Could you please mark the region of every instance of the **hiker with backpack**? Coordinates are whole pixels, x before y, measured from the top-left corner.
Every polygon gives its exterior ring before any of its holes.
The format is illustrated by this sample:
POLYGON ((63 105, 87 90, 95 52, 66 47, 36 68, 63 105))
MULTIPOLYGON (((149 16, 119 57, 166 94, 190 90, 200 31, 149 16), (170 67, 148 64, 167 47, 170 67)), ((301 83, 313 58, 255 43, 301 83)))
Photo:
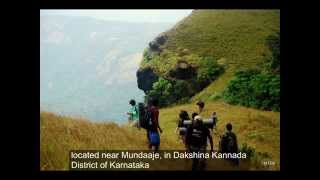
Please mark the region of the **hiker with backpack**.
MULTIPOLYGON (((201 116, 197 115, 198 116, 195 116, 191 126, 188 128, 186 138, 186 142, 187 148, 189 152, 196 152, 205 153, 205 152, 207 148, 207 141, 209 138, 210 146, 210 150, 213 151, 213 140, 209 130, 203 123, 201 116)), ((205 159, 197 159, 196 157, 193 161, 192 166, 192 170, 203 170, 205 167, 205 159)))
MULTIPOLYGON (((175 131, 175 133, 177 133, 179 129, 184 127, 183 123, 184 123, 185 120, 190 120, 189 116, 187 111, 183 110, 181 110, 179 114, 179 118, 178 125, 175 131)), ((186 135, 184 131, 180 131, 179 135, 183 143, 184 145, 185 143, 185 139, 186 135)))
POLYGON ((129 102, 129 103, 131 106, 128 112, 127 113, 128 117, 128 121, 129 125, 138 127, 139 129, 139 124, 138 119, 139 121, 139 117, 138 106, 137 108, 136 103, 134 99, 131 99, 129 102))
MULTIPOLYGON (((219 145, 220 151, 222 153, 238 153, 238 147, 237 138, 234 132, 232 132, 232 124, 230 123, 229 122, 226 126, 227 131, 226 131, 224 135, 222 136, 221 137, 219 145)), ((239 165, 239 159, 235 158, 231 159, 229 159, 233 165, 239 165)))
POLYGON ((147 124, 147 136, 149 144, 149 149, 152 149, 153 146, 155 151, 156 151, 159 149, 160 143, 160 137, 159 132, 162 133, 162 130, 159 124, 159 117, 158 100, 154 98, 150 98, 148 101, 148 104, 145 115, 145 120, 147 124))

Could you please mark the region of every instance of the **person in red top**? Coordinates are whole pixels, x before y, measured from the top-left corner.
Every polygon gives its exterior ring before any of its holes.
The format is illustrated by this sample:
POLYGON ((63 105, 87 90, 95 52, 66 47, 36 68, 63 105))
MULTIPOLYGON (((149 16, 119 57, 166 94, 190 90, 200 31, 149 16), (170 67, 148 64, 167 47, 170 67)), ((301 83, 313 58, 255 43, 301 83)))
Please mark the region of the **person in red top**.
MULTIPOLYGON (((159 117, 158 100, 156 99, 152 98, 148 100, 148 105, 147 112, 148 110, 151 114, 151 119, 152 123, 148 129, 147 130, 147 137, 149 142, 150 142, 150 138, 149 135, 151 131, 153 132, 160 133, 158 132, 162 133, 162 130, 159 124, 159 117)), ((149 149, 153 148, 152 147, 151 143, 149 143, 149 149)), ((160 146, 156 146, 155 149, 157 150, 159 147, 160 146)))

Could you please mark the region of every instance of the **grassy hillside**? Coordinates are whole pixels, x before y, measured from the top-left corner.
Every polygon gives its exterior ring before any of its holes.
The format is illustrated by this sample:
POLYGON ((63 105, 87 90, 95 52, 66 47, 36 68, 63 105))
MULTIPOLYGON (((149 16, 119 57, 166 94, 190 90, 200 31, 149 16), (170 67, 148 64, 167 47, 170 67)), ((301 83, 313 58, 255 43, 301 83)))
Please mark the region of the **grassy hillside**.
MULTIPOLYGON (((219 136, 225 132, 225 125, 230 122, 234 127, 234 131, 238 137, 239 145, 246 143, 258 152, 269 154, 271 160, 276 162, 275 170, 280 168, 280 112, 263 111, 239 106, 234 106, 221 102, 208 102, 205 106, 205 108, 201 115, 203 118, 209 118, 213 111, 217 112, 218 117, 217 130, 214 134, 214 149, 218 150, 219 136)), ((175 127, 178 119, 178 113, 182 110, 186 110, 190 114, 197 111, 197 106, 194 104, 185 104, 183 105, 161 109, 160 114, 161 124, 166 132, 165 137, 171 138, 175 138, 173 127, 175 127)))
MULTIPOLYGON (((68 161, 69 151, 74 150, 147 150, 146 132, 142 130, 141 131, 127 126, 120 126, 114 123, 94 123, 87 120, 56 115, 52 113, 44 112, 40 112, 40 166, 41 170, 68 170, 68 161)), ((168 140, 162 142, 162 148, 169 149, 175 149, 179 148, 179 145, 174 143, 173 139, 169 138, 168 140)))
MULTIPOLYGON (((68 170, 68 154, 70 150, 80 149, 105 150, 125 150, 134 149, 142 150, 147 149, 147 144, 145 131, 126 126, 120 126, 116 124, 108 123, 93 123, 87 120, 70 118, 56 115, 51 113, 41 112, 40 117, 41 132, 40 135, 40 165, 41 170, 68 170)), ((206 118, 212 111, 216 111, 219 117, 218 130, 214 137, 215 150, 218 146, 218 135, 223 133, 225 124, 229 122, 234 123, 234 130, 238 135, 239 144, 246 143, 254 148, 259 152, 264 152, 268 153, 270 159, 276 162, 276 166, 271 169, 279 169, 280 165, 280 148, 279 113, 262 111, 241 107, 228 105, 224 103, 216 103, 208 103, 202 115, 206 118)), ((191 113, 196 110, 196 106, 192 104, 183 105, 160 110, 160 123, 164 131, 161 137, 161 149, 184 149, 182 143, 174 132, 177 124, 177 117, 180 110, 183 109, 191 113)))
POLYGON ((100 150, 109 149, 134 149, 143 147, 143 142, 138 141, 140 133, 132 137, 127 129, 122 128, 115 124, 92 123, 86 120, 69 118, 49 113, 42 112, 40 115, 40 125, 41 129, 40 136, 40 162, 41 170, 60 170, 68 168, 68 154, 70 150, 79 149, 102 149, 100 150), (128 143, 133 140, 136 143, 128 143))
POLYGON ((168 77, 168 71, 173 68, 179 60, 183 60, 189 62, 192 66, 197 67, 202 57, 209 56, 217 60, 221 64, 225 65, 226 72, 219 77, 219 79, 210 84, 207 88, 193 97, 193 101, 201 99, 207 101, 213 95, 222 91, 225 87, 228 81, 233 77, 233 73, 237 70, 251 68, 262 62, 266 58, 270 56, 271 54, 266 44, 266 38, 270 35, 280 31, 280 10, 194 10, 192 14, 184 19, 168 31, 162 34, 167 36, 167 42, 162 46, 160 55, 154 55, 151 60, 144 59, 141 64, 141 68, 150 67, 158 74, 164 77, 168 77))
MULTIPOLYGON (((164 33, 168 37, 166 42, 161 48, 160 54, 154 54, 151 59, 144 57, 140 68, 150 67, 161 77, 167 77, 170 70, 174 68, 178 61, 185 61, 197 68, 205 55, 212 57, 225 67, 225 72, 203 90, 192 97, 192 103, 175 106, 167 107, 160 110, 160 124, 165 132, 161 136, 161 149, 185 149, 175 131, 180 110, 186 110, 190 113, 198 111, 194 101, 201 100, 206 101, 205 111, 201 114, 206 119, 214 110, 217 114, 219 119, 214 137, 215 150, 217 150, 219 137, 225 130, 225 125, 230 122, 234 125, 234 131, 238 136, 239 145, 246 143, 260 153, 264 155, 264 159, 274 161, 276 165, 269 168, 280 170, 280 113, 230 105, 216 99, 225 88, 227 84, 237 70, 255 67, 272 54, 266 44, 266 38, 270 35, 280 31, 280 10, 196 10, 170 30, 164 33)), ((41 152, 40 157, 42 170, 55 170, 68 169, 68 154, 70 150, 79 149, 119 150, 136 149, 142 150, 147 149, 146 135, 144 130, 139 131, 135 128, 107 123, 95 123, 85 120, 63 117, 44 112, 40 114, 41 132, 41 152)), ((260 160, 253 168, 262 168, 260 160)))

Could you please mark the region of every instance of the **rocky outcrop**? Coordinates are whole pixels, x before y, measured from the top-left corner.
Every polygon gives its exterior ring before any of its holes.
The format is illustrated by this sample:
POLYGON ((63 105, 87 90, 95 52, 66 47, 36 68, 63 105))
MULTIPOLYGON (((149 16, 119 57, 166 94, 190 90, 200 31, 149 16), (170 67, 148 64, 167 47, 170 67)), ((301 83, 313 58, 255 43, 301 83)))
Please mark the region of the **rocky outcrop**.
POLYGON ((153 69, 152 69, 148 67, 147 68, 141 69, 138 70, 136 74, 137 78, 138 88, 142 90, 146 93, 148 91, 152 89, 152 86, 154 82, 158 81, 158 75, 154 73, 153 69))
POLYGON ((176 79, 183 80, 187 80, 193 78, 196 74, 196 69, 189 64, 185 61, 178 61, 178 62, 175 67, 175 68, 169 71, 169 76, 176 79))
POLYGON ((154 39, 154 40, 149 43, 149 50, 150 48, 151 52, 156 53, 160 53, 161 51, 161 46, 165 44, 167 40, 167 36, 165 34, 161 34, 154 39))
MULTIPOLYGON (((138 86, 138 88, 142 90, 146 93, 148 91, 152 89, 152 86, 154 82, 158 81, 159 76, 154 72, 152 68, 146 67, 148 68, 139 69, 136 74, 137 78, 138 86)), ((158 55, 160 54, 162 50, 162 46, 167 42, 168 36, 163 33, 158 36, 152 41, 149 44, 149 46, 146 51, 144 55, 144 59, 148 61, 152 59, 155 56, 153 55, 158 55)))

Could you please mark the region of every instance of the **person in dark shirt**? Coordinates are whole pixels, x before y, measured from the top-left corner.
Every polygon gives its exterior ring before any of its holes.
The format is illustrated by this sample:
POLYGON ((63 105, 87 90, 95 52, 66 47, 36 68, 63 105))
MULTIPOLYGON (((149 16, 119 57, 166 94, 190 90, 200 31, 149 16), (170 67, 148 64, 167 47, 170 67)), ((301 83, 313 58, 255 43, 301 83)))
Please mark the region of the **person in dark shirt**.
MULTIPOLYGON (((203 123, 202 119, 199 115, 195 117, 192 125, 188 128, 186 138, 186 144, 189 152, 196 152, 205 153, 205 152, 207 148, 207 139, 209 139, 210 145, 210 150, 213 151, 213 140, 210 132, 208 128, 203 125, 203 123)), ((192 170, 196 170, 200 169, 201 170, 205 168, 205 159, 198 159, 194 158, 193 161, 192 166, 192 170)))
MULTIPOLYGON (((227 131, 225 133, 222 137, 221 135, 220 146, 220 152, 225 153, 238 153, 239 150, 238 147, 237 137, 235 133, 233 132, 232 131, 232 124, 230 123, 229 122, 226 126, 227 131)), ((235 165, 239 165, 239 159, 235 158, 229 160, 235 165)))
MULTIPOLYGON (((175 131, 175 133, 177 133, 179 129, 179 128, 183 128, 184 126, 183 124, 185 120, 190 120, 189 116, 187 111, 183 110, 181 110, 179 114, 179 118, 178 125, 175 131)), ((180 131, 179 135, 183 143, 184 144, 185 144, 185 140, 186 134, 183 134, 186 132, 182 131, 182 132, 180 131)))

